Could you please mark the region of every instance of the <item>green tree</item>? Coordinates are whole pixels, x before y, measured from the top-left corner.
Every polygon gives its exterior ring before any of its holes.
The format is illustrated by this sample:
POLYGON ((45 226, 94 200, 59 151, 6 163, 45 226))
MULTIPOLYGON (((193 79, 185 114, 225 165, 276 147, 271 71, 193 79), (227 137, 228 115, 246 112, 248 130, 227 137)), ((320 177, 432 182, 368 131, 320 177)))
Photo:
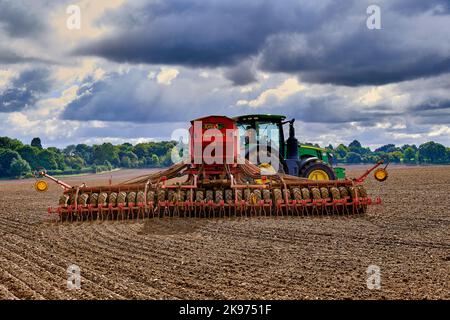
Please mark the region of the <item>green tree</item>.
POLYGON ((48 170, 53 170, 58 169, 58 164, 56 160, 56 156, 53 152, 49 150, 44 149, 39 152, 38 156, 38 160, 39 166, 44 168, 48 170))
POLYGON ((147 158, 147 164, 153 167, 158 167, 160 165, 160 161, 158 156, 156 154, 152 154, 151 157, 147 158))
POLYGON ((10 167, 10 172, 12 176, 16 177, 20 177, 26 174, 31 172, 31 170, 30 166, 27 161, 21 158, 16 158, 12 160, 10 167))
POLYGON ((138 164, 138 157, 131 151, 120 151, 119 154, 121 161, 122 166, 127 167, 136 167, 138 164), (125 158, 126 165, 124 164, 124 160, 125 158))
POLYGON ((17 149, 17 151, 24 160, 26 160, 32 169, 37 169, 39 166, 39 158, 38 160, 39 149, 35 147, 33 147, 29 145, 23 145, 17 149))
POLYGON ((85 162, 81 157, 77 156, 67 156, 69 157, 65 157, 64 161, 67 166, 73 169, 78 170, 83 169, 81 168, 85 167, 85 162))
POLYGON ((139 159, 141 159, 147 156, 148 156, 148 144, 143 143, 139 143, 133 148, 133 152, 137 155, 139 159))
POLYGON ((388 153, 398 151, 401 149, 399 148, 398 148, 393 144, 386 144, 388 145, 384 145, 376 149, 375 148, 375 152, 381 152, 388 153))
POLYGON ((400 163, 403 158, 403 156, 402 152, 398 151, 393 151, 395 152, 390 152, 388 153, 389 159, 391 162, 396 163, 400 163))
POLYGON ((0 137, 0 148, 5 149, 15 150, 22 146, 23 146, 22 142, 16 139, 12 139, 8 137, 0 137))
POLYGON ((75 145, 70 145, 66 147, 61 151, 65 154, 63 155, 69 156, 73 156, 75 155, 76 147, 75 145))
POLYGON ((6 149, 0 149, 0 176, 6 177, 11 176, 11 165, 13 161, 13 160, 17 159, 21 159, 21 158, 18 152, 12 150, 6 149))
POLYGON ((335 153, 336 151, 336 154, 340 157, 338 158, 344 159, 349 151, 347 147, 345 145, 341 144, 336 148, 335 153))
POLYGON ((112 164, 107 160, 104 162, 104 166, 107 167, 107 168, 110 172, 113 168, 112 164))
POLYGON ((431 163, 442 163, 446 161, 447 160, 447 156, 445 147, 441 144, 431 141, 420 145, 418 149, 418 158, 420 162, 431 163))
POLYGON ((104 143, 101 145, 94 145, 93 148, 93 162, 100 165, 107 161, 115 165, 119 165, 119 159, 117 151, 111 143, 104 143))
POLYGON ((62 151, 55 147, 50 147, 46 149, 54 154, 54 158, 57 164, 57 169, 64 170, 66 169, 65 158, 64 154, 62 151))
POLYGON ((121 165, 126 168, 130 168, 131 166, 131 161, 129 157, 127 156, 123 156, 121 159, 121 165))
POLYGON ((91 147, 85 144, 78 144, 75 148, 74 154, 77 156, 82 157, 86 164, 92 164, 93 160, 93 147, 91 147))
POLYGON ((405 163, 415 163, 415 159, 416 151, 410 146, 404 150, 404 154, 403 158, 405 163))
POLYGON ((362 148, 362 147, 361 143, 357 140, 353 140, 349 145, 349 148, 358 148, 356 149, 362 148))
POLYGON ((356 163, 360 163, 362 162, 361 155, 360 155, 357 153, 353 152, 349 152, 346 156, 346 158, 345 158, 347 163, 352 163, 352 164, 356 163))
POLYGON ((36 138, 33 138, 31 142, 31 146, 35 147, 39 149, 42 149, 42 145, 41 140, 39 137, 34 137, 36 138))

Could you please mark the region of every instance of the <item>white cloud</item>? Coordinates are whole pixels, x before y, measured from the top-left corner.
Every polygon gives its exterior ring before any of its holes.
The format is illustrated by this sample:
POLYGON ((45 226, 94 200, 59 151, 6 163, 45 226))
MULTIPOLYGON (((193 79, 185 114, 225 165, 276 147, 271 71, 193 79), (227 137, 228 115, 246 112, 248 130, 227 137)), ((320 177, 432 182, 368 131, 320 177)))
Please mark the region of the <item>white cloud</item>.
POLYGON ((157 82, 160 84, 167 85, 171 85, 172 81, 178 76, 179 72, 177 69, 173 68, 161 68, 161 71, 158 73, 157 78, 157 82))
POLYGON ((102 79, 105 73, 103 69, 98 66, 98 60, 96 59, 87 58, 82 60, 76 65, 62 66, 56 68, 54 73, 55 77, 58 81, 62 82, 68 85, 73 82, 80 81, 84 79, 88 76, 92 76, 96 80, 102 79))
POLYGON ((55 117, 62 111, 67 104, 77 97, 77 91, 79 87, 77 85, 73 85, 62 92, 60 97, 54 98, 49 98, 40 100, 37 104, 37 109, 34 111, 36 115, 43 116, 51 116, 55 117))
POLYGON ((279 102, 283 101, 290 96, 301 91, 305 89, 305 86, 301 85, 296 78, 288 78, 281 84, 275 88, 269 89, 261 93, 256 99, 248 101, 249 100, 238 100, 236 105, 239 106, 247 105, 251 107, 258 107, 264 105, 270 99, 275 99, 279 102))
POLYGON ((16 73, 11 70, 0 70, 0 88, 4 87, 5 86, 9 83, 9 81, 16 73))
POLYGON ((29 129, 35 127, 38 123, 38 121, 33 121, 29 120, 27 116, 24 114, 20 112, 14 112, 10 114, 9 113, 8 119, 9 123, 17 129, 29 129))
POLYGON ((422 134, 416 133, 393 133, 392 136, 392 138, 396 140, 409 139, 420 139, 422 136, 422 134))
POLYGON ((79 1, 75 1, 70 5, 76 5, 80 7, 81 17, 81 29, 67 29, 67 20, 70 15, 66 13, 67 3, 63 4, 52 13, 50 18, 52 26, 55 32, 63 43, 71 45, 76 44, 79 40, 96 38, 108 31, 103 24, 97 23, 97 20, 104 15, 104 13, 108 10, 116 8, 123 4, 124 0, 93 1, 87 0, 83 0, 79 1))
POLYGON ((450 137, 450 127, 445 125, 440 125, 436 126, 432 126, 431 130, 428 134, 429 137, 444 136, 446 135, 450 137))

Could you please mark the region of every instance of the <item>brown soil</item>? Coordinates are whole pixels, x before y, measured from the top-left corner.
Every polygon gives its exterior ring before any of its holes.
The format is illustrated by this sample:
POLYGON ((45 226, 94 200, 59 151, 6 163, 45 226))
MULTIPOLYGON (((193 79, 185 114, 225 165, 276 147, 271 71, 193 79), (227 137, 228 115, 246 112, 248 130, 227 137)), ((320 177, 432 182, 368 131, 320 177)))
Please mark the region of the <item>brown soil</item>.
MULTIPOLYGON (((156 219, 143 222, 93 222, 54 224, 45 222, 46 206, 56 204, 61 188, 51 183, 48 193, 38 194, 33 189, 33 180, 0 181, 0 298, 7 299, 232 299, 436 299, 450 299, 450 167, 437 167, 392 167, 388 181, 381 184, 376 182, 370 176, 367 187, 371 196, 382 196, 385 204, 380 208, 371 207, 367 215, 355 217, 332 217, 228 219, 216 220, 194 219, 156 219), (366 283, 366 271, 369 264, 381 267, 381 290, 368 290, 366 283), (67 266, 77 264, 81 269, 82 281, 80 290, 67 290, 67 266)), ((110 174, 66 178, 69 183, 107 184, 110 174)), ((139 170, 113 172, 113 183, 145 173, 139 170)), ((364 171, 365 167, 350 167, 350 175, 354 176, 364 171)))

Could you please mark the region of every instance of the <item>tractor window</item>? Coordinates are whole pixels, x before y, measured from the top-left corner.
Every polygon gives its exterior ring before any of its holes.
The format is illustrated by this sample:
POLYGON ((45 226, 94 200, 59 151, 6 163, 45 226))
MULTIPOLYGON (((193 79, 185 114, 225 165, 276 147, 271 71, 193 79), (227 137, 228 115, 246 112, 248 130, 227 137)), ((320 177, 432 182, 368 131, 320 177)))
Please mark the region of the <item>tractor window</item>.
POLYGON ((261 142, 265 142, 273 148, 279 149, 280 137, 280 129, 278 124, 275 124, 271 122, 263 123, 265 122, 259 122, 258 125, 258 136, 259 136, 258 140, 261 142))
POLYGON ((248 130, 252 128, 253 127, 249 124, 239 124, 237 125, 238 129, 239 137, 244 138, 246 135, 248 130))

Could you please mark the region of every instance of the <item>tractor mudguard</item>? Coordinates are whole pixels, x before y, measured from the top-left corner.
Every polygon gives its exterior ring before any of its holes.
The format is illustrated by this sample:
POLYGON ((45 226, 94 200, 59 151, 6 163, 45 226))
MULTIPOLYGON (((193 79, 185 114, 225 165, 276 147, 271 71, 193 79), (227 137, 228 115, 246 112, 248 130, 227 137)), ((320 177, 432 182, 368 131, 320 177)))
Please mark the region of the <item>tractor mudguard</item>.
POLYGON ((308 157, 306 158, 305 158, 298 160, 298 172, 307 164, 311 162, 319 161, 319 158, 317 157, 308 157))

